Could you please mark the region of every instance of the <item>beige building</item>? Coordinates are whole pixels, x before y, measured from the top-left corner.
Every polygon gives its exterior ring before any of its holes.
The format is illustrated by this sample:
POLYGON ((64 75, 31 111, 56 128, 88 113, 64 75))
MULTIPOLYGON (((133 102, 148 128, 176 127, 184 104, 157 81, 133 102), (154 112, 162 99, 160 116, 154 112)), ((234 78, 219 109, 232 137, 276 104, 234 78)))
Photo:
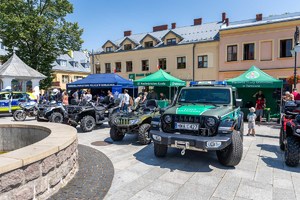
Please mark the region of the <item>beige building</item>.
POLYGON ((78 51, 70 51, 68 54, 60 55, 53 64, 53 72, 54 78, 52 83, 52 87, 57 88, 66 89, 66 84, 69 83, 79 80, 86 77, 90 74, 91 70, 90 69, 89 57, 86 53, 78 51))
POLYGON ((149 74, 155 72, 159 67, 170 73, 174 76, 186 81, 197 80, 218 80, 219 38, 219 30, 225 19, 222 19, 222 22, 217 22, 202 24, 202 18, 194 19, 194 23, 192 26, 180 27, 176 28, 176 23, 172 23, 170 30, 167 25, 155 26, 151 33, 133 34, 129 31, 124 31, 124 37, 116 41, 109 40, 102 46, 102 50, 94 54, 91 58, 93 65, 93 73, 117 73, 125 78, 134 79, 142 78, 149 74))

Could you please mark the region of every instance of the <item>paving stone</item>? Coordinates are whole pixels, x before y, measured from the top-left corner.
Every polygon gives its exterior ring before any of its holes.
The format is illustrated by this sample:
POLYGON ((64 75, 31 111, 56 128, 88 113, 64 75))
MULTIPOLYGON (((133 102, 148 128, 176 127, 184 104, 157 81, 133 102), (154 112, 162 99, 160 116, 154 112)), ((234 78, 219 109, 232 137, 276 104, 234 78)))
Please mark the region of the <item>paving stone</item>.
POLYGON ((296 196, 294 190, 290 190, 279 188, 274 188, 273 191, 273 200, 296 200, 296 196))
POLYGON ((254 179, 255 181, 269 184, 273 184, 273 169, 265 166, 258 166, 256 172, 254 179))
POLYGON ((141 191, 136 194, 131 198, 129 199, 132 200, 142 200, 140 199, 145 200, 167 200, 170 198, 167 196, 162 195, 152 192, 150 192, 146 190, 143 190, 141 191))
POLYGON ((236 194, 237 197, 248 198, 246 199, 265 200, 272 200, 272 185, 270 184, 261 183, 253 181, 246 180, 242 180, 236 194))
POLYGON ((152 192, 157 193, 162 195, 171 197, 174 193, 178 191, 178 189, 182 186, 181 184, 166 182, 168 181, 159 180, 157 180, 153 182, 145 188, 146 190, 152 192))
POLYGON ((215 197, 227 199, 234 199, 236 192, 240 184, 241 180, 241 178, 229 176, 226 174, 221 181, 217 187, 213 194, 213 197, 215 197))
POLYGON ((280 188, 284 189, 293 190, 293 184, 292 180, 286 179, 276 179, 278 178, 274 179, 273 187, 274 186, 276 188, 280 188))
POLYGON ((162 180, 167 181, 172 183, 183 184, 192 176, 192 174, 180 171, 176 171, 178 170, 172 172, 168 172, 163 175, 158 179, 162 180))
POLYGON ((218 177, 218 176, 204 174, 200 173, 197 173, 193 175, 188 181, 188 183, 192 183, 196 184, 205 185, 211 187, 217 187, 220 182, 222 179, 222 177, 218 177))
POLYGON ((134 196, 135 194, 136 193, 131 193, 127 191, 119 190, 111 194, 109 193, 106 195, 104 199, 107 200, 127 200, 134 196))
POLYGON ((123 186, 122 187, 121 189, 125 191, 128 191, 130 193, 136 193, 142 190, 146 187, 150 187, 148 186, 154 181, 150 179, 146 179, 142 177, 140 177, 133 181, 128 183, 123 186))
POLYGON ((185 200, 191 199, 204 200, 209 199, 212 195, 214 191, 214 187, 209 187, 207 186, 190 183, 187 183, 177 191, 174 196, 171 197, 172 200, 176 200, 187 199, 185 200))

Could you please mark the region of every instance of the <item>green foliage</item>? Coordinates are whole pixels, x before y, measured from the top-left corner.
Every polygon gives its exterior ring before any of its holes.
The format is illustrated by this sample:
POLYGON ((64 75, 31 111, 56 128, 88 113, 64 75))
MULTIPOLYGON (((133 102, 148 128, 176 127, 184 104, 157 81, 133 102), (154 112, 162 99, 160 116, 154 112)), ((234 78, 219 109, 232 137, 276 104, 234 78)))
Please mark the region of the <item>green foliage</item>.
POLYGON ((3 41, 3 43, 8 49, 10 56, 13 52, 13 47, 15 48, 18 56, 28 65, 48 77, 41 82, 41 88, 46 89, 51 86, 52 80, 52 67, 51 65, 59 55, 65 53, 69 50, 80 50, 83 40, 80 38, 84 30, 79 27, 78 23, 72 23, 65 20, 66 15, 73 12, 73 5, 67 0, 0 0, 0 37, 3 41))

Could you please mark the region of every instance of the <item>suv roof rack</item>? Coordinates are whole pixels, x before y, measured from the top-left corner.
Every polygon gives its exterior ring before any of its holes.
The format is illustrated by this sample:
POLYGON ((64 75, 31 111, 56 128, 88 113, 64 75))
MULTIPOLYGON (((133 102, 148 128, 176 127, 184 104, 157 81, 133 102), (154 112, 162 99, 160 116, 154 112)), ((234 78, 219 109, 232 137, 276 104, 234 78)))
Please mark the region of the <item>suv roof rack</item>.
POLYGON ((222 87, 227 86, 227 83, 224 81, 192 81, 191 83, 190 81, 190 85, 191 87, 202 86, 224 86, 222 87))

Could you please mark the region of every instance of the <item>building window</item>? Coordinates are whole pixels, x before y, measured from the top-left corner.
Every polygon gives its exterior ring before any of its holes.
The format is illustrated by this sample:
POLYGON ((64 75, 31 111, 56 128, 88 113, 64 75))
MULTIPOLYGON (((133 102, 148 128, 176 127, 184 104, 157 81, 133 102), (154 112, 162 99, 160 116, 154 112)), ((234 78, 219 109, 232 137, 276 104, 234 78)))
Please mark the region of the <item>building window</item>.
POLYGON ((150 42, 145 42, 145 48, 148 48, 153 47, 153 41, 148 41, 150 42))
POLYGON ((68 83, 69 81, 69 76, 67 75, 62 75, 62 82, 64 83, 68 83))
POLYGON ((288 39, 284 40, 280 40, 280 56, 281 58, 288 57, 292 57, 292 55, 290 51, 292 50, 292 39, 288 39))
POLYGON ((204 56, 198 56, 198 68, 207 68, 208 66, 208 56, 206 55, 202 55, 204 56))
POLYGON ((167 66, 167 62, 166 58, 160 58, 162 59, 158 59, 158 61, 160 69, 166 70, 167 66))
POLYGON ((105 63, 105 73, 111 73, 111 63, 105 63))
POLYGON ((99 62, 98 64, 95 64, 95 66, 96 70, 95 70, 97 74, 101 73, 101 70, 99 62))
POLYGON ((250 43, 248 44, 244 44, 243 60, 254 60, 254 54, 255 44, 254 43, 250 43))
POLYGON ((132 49, 132 45, 130 44, 125 44, 124 46, 124 50, 131 50, 132 49))
POLYGON ((106 52, 112 52, 113 51, 113 47, 111 45, 110 47, 106 47, 106 52))
POLYGON ((126 72, 132 72, 133 70, 132 65, 132 61, 127 61, 126 64, 126 72))
POLYGON ((186 68, 186 57, 177 57, 177 67, 178 69, 182 69, 186 68))
POLYGON ((64 67, 67 66, 67 61, 65 60, 61 60, 60 63, 60 65, 64 67))
POLYGON ((116 62, 115 65, 115 71, 117 72, 121 72, 121 62, 116 62))
POLYGON ((170 38, 172 39, 167 39, 167 45, 175 45, 176 43, 176 38, 170 38))
POLYGON ((229 62, 233 61, 237 61, 237 45, 229 45, 231 46, 227 46, 227 61, 229 62))
POLYGON ((149 71, 149 60, 142 60, 142 71, 149 71))

